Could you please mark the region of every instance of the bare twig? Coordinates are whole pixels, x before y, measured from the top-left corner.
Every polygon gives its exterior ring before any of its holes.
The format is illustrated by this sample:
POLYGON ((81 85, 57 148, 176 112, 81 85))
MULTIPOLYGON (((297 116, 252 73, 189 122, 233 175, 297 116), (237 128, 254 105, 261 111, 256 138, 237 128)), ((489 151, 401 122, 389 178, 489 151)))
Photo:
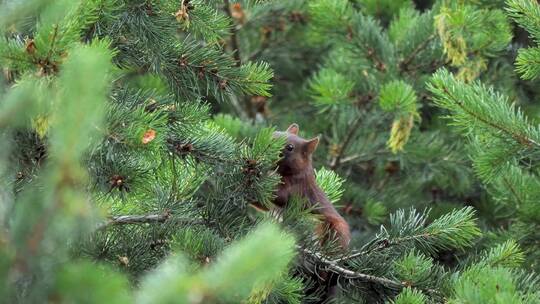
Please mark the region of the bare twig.
POLYGON ((249 116, 248 112, 243 109, 240 104, 237 96, 233 94, 230 94, 230 101, 232 106, 239 116, 243 119, 248 119, 249 117, 249 116))
POLYGON ((169 219, 171 215, 169 212, 166 212, 162 214, 133 215, 127 215, 113 216, 109 218, 106 222, 100 224, 97 229, 102 229, 109 226, 116 225, 132 224, 155 223, 160 223, 164 222, 169 219))
POLYGON ((357 252, 355 252, 346 256, 341 257, 332 261, 334 263, 338 263, 356 258, 362 256, 367 255, 373 252, 384 249, 396 244, 397 243, 391 243, 386 240, 384 240, 380 242, 379 241, 379 245, 375 247, 370 249, 357 252))
POLYGON ((335 169, 339 166, 341 158, 342 158, 345 151, 347 147, 350 143, 361 121, 361 116, 358 116, 355 120, 349 127, 346 137, 338 152, 338 153, 332 160, 330 167, 333 171, 335 169))
POLYGON ((391 239, 383 239, 379 241, 377 246, 370 249, 359 251, 337 259, 336 259, 331 262, 337 263, 353 259, 364 255, 368 255, 371 253, 405 243, 413 241, 417 241, 419 239, 424 238, 428 238, 437 234, 435 233, 423 233, 399 238, 391 239))
POLYGON ((351 155, 346 157, 342 157, 341 161, 340 159, 340 164, 342 164, 356 160, 364 161, 370 159, 369 157, 373 157, 374 155, 378 155, 385 154, 388 152, 385 150, 384 150, 375 151, 375 152, 371 154, 366 153, 362 153, 351 155))
POLYGON ((156 223, 163 223, 170 220, 170 221, 181 222, 198 223, 202 221, 196 219, 180 218, 174 218, 169 211, 159 214, 132 215, 122 215, 112 216, 106 221, 98 225, 97 230, 103 229, 110 226, 117 225, 135 224, 156 223))
MULTIPOLYGON (((299 246, 297 245, 297 249, 309 257, 325 265, 327 269, 344 277, 351 279, 358 279, 375 283, 381 284, 391 288, 400 289, 412 286, 411 282, 402 282, 382 277, 379 277, 371 275, 353 271, 338 265, 336 261, 332 261, 325 257, 321 254, 299 246)), ((428 288, 418 288, 422 291, 434 295, 438 297, 444 297, 439 290, 428 288)))
MULTIPOLYGON (((236 26, 235 28, 234 23, 230 30, 231 38, 231 46, 233 54, 237 67, 240 67, 242 63, 241 61, 241 57, 237 31, 236 26)), ((244 98, 241 98, 244 104, 245 111, 241 111, 241 115, 245 117, 252 118, 254 117, 253 107, 251 103, 245 96, 244 98)), ((232 17, 231 6, 229 0, 224 0, 224 9, 228 17, 234 22, 234 18, 232 17)), ((237 111, 241 109, 238 106, 238 100, 234 98, 230 98, 233 100, 233 105, 237 111)))
MULTIPOLYGON (((238 40, 237 33, 235 27, 233 26, 230 33, 231 35, 231 44, 233 51, 233 55, 236 62, 237 66, 241 66, 241 59, 238 40)), ((230 16, 231 20, 234 20, 232 16, 231 7, 229 0, 224 0, 225 11, 229 18, 230 16)))
POLYGON ((407 69, 409 65, 414 59, 418 53, 425 49, 433 39, 435 39, 436 35, 432 34, 425 40, 421 43, 405 58, 401 61, 399 67, 402 72, 407 70, 407 69))
POLYGON ((319 253, 297 246, 297 249, 304 253, 306 255, 322 263, 330 270, 334 272, 342 275, 347 278, 360 279, 368 281, 377 283, 391 287, 398 288, 402 288, 406 286, 403 283, 389 279, 370 275, 353 271, 340 266, 323 256, 319 253))
POLYGON ((518 206, 522 205, 522 201, 515 188, 510 182, 506 176, 503 176, 503 180, 504 184, 511 192, 516 199, 517 203, 518 206))

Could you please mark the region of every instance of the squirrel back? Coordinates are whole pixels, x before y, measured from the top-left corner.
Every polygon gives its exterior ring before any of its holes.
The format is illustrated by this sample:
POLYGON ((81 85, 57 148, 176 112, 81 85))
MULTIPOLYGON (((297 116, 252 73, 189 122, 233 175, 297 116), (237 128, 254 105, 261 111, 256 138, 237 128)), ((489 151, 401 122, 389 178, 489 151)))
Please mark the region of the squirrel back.
POLYGON ((322 222, 317 229, 317 233, 323 241, 327 240, 335 232, 343 249, 347 248, 350 241, 350 234, 349 225, 337 211, 324 192, 316 183, 315 174, 312 164, 312 155, 316 148, 319 141, 318 137, 308 140, 298 136, 299 126, 296 124, 291 124, 285 132, 274 132, 275 137, 286 137, 286 144, 282 151, 282 157, 278 163, 277 171, 281 176, 281 182, 278 188, 277 195, 274 201, 277 206, 284 207, 291 197, 295 195, 306 199, 310 208, 314 208, 314 212, 322 216, 322 222))

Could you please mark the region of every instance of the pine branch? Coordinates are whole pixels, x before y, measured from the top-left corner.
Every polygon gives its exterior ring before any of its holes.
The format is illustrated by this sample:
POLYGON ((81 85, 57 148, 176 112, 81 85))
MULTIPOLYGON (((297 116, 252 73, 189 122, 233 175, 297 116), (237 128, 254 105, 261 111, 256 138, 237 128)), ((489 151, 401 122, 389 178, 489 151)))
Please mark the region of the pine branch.
POLYGON ((171 212, 167 210, 163 213, 159 214, 131 215, 124 215, 112 216, 105 222, 99 224, 96 230, 100 230, 114 225, 138 224, 155 223, 163 223, 170 220, 177 222, 184 222, 192 224, 197 223, 202 223, 202 221, 196 219, 184 218, 173 218, 171 212))
POLYGON ((432 40, 436 38, 436 34, 432 34, 425 40, 421 43, 405 58, 400 62, 399 67, 401 72, 407 71, 407 69, 410 63, 415 59, 416 55, 427 47, 432 40))
MULTIPOLYGON (((230 31, 231 37, 231 46, 233 50, 233 55, 236 62, 236 64, 239 68, 241 65, 241 59, 239 46, 236 28, 233 26, 230 31)), ((231 20, 234 20, 232 16, 231 7, 229 0, 224 0, 224 8, 227 15, 231 20)))
POLYGON ((518 194, 516 189, 515 188, 510 182, 507 177, 503 177, 502 179, 504 184, 510 191, 515 198, 519 206, 523 205, 523 204, 522 200, 518 194))
POLYGON ((444 93, 452 99, 458 107, 462 109, 466 113, 471 116, 485 124, 495 129, 499 130, 513 138, 519 143, 529 146, 535 146, 540 147, 540 143, 537 142, 523 134, 515 133, 501 125, 495 123, 490 121, 486 118, 479 115, 471 111, 464 106, 463 102, 459 100, 445 87, 441 89, 443 89, 444 93))
MULTIPOLYGON (((326 258, 321 254, 299 246, 297 244, 296 248, 307 256, 325 265, 327 269, 331 270, 335 273, 347 278, 352 279, 358 279, 367 281, 379 284, 384 285, 390 288, 394 288, 400 290, 407 287, 411 287, 411 284, 408 282, 402 282, 382 277, 375 276, 358 272, 356 272, 338 265, 337 262, 330 260, 326 258)), ((442 293, 438 290, 433 289, 429 288, 423 288, 415 287, 426 293, 433 295, 437 297, 443 297, 442 293)))
POLYGON ((56 40, 58 36, 58 25, 56 24, 52 27, 54 27, 49 49, 47 55, 46 59, 50 59, 53 53, 54 48, 55 46, 56 40))
POLYGON ((381 284, 390 287, 402 288, 406 286, 403 283, 385 278, 370 275, 353 271, 342 267, 338 265, 334 262, 324 257, 319 253, 297 246, 297 249, 304 253, 306 255, 324 264, 327 268, 336 273, 348 278, 356 279, 360 279, 381 284))
POLYGON ((399 243, 394 242, 390 242, 386 239, 382 239, 384 240, 379 241, 379 245, 375 247, 368 250, 364 250, 357 252, 355 252, 349 255, 341 257, 332 261, 334 263, 338 263, 356 258, 362 256, 367 255, 373 252, 383 249, 387 248, 393 245, 397 245, 399 243))
MULTIPOLYGON (((238 39, 237 30, 235 26, 230 27, 231 41, 231 45, 234 57, 237 67, 239 67, 242 65, 241 58, 240 49, 238 39)), ((247 98, 243 97, 242 100, 244 104, 244 111, 240 112, 243 117, 253 118, 254 116, 253 108, 251 102, 247 98)), ((232 21, 234 20, 232 16, 231 7, 229 0, 224 0, 224 8, 227 15, 232 21)), ((238 105, 238 101, 237 98, 231 98, 233 101, 233 105, 237 111, 241 109, 238 105)))
POLYGON ((249 117, 249 116, 248 112, 244 110, 240 104, 240 103, 237 96, 233 94, 231 94, 230 97, 230 101, 235 111, 240 117, 244 119, 248 119, 249 117))
POLYGON ((356 258, 362 256, 368 255, 374 252, 404 243, 412 240, 416 240, 422 238, 433 236, 435 234, 423 233, 422 234, 405 237, 401 238, 397 238, 393 240, 383 239, 379 241, 379 245, 373 248, 353 253, 349 255, 336 259, 331 262, 338 263, 356 258))
POLYGON ((160 223, 164 222, 170 218, 170 212, 166 212, 162 214, 133 215, 127 215, 113 216, 105 222, 100 224, 97 229, 98 230, 105 228, 112 225, 136 224, 151 223, 160 223))
POLYGON ((360 251, 339 258, 332 261, 333 263, 337 263, 363 256, 368 256, 372 253, 377 251, 404 244, 405 246, 414 244, 416 248, 432 252, 434 248, 462 248, 469 245, 476 235, 481 233, 473 221, 473 208, 465 207, 442 216, 425 226, 426 217, 427 213, 420 215, 413 212, 409 214, 407 219, 404 212, 400 211, 391 216, 391 229, 389 234, 386 229, 381 228, 384 233, 362 247, 360 251), (465 237, 458 241, 459 236, 465 237))
POLYGON ((358 116, 355 120, 350 126, 347 132, 347 134, 342 146, 339 150, 338 154, 334 157, 330 165, 330 169, 334 170, 339 166, 341 158, 342 158, 345 151, 347 147, 350 143, 358 127, 361 122, 361 116, 358 116))
POLYGON ((360 46, 361 50, 362 48, 365 52, 367 58, 372 60, 375 64, 375 68, 380 71, 382 72, 386 72, 386 65, 382 59, 378 56, 376 52, 372 47, 367 44, 358 45, 360 46))
POLYGON ((384 155, 388 154, 388 150, 380 150, 370 153, 364 153, 354 154, 346 157, 342 157, 340 161, 340 164, 342 164, 353 161, 365 161, 379 155, 384 155))

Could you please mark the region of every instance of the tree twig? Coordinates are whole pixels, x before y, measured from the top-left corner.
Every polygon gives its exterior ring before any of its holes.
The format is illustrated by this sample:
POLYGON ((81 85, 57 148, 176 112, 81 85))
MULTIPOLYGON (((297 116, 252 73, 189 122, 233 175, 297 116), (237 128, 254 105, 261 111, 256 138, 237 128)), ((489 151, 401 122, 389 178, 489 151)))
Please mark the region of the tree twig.
POLYGON ((355 252, 346 256, 341 257, 332 261, 334 263, 338 263, 352 259, 369 254, 376 251, 387 248, 391 246, 396 244, 397 243, 392 243, 385 239, 379 242, 379 245, 371 249, 355 252))
MULTIPOLYGON (((302 247, 297 245, 296 248, 303 253, 309 257, 316 260, 321 263, 325 265, 327 269, 333 272, 343 276, 350 279, 358 279, 375 283, 381 284, 391 288, 400 289, 412 286, 411 282, 402 282, 382 277, 375 276, 358 272, 356 272, 338 265, 335 261, 332 261, 325 257, 321 254, 302 247)), ((438 290, 429 288, 418 288, 422 291, 434 295, 438 297, 443 297, 442 293, 438 290)))
POLYGON ((504 184, 511 192, 516 199, 518 204, 516 205, 520 206, 522 205, 522 201, 515 188, 509 181, 507 177, 505 176, 503 176, 503 180, 504 184))
POLYGON ((400 62, 399 68, 402 72, 406 70, 409 64, 413 61, 416 56, 420 52, 427 47, 432 40, 436 38, 435 34, 431 34, 428 38, 418 45, 417 46, 409 55, 400 62))
MULTIPOLYGON (((231 36, 231 44, 233 51, 233 55, 235 60, 238 67, 241 66, 241 59, 238 40, 237 33, 233 23, 233 25, 230 32, 231 36)), ((228 16, 232 20, 234 20, 232 16, 231 7, 229 0, 224 0, 225 11, 228 16)))
POLYGON ((366 153, 362 153, 351 155, 346 157, 342 157, 341 161, 340 159, 340 164, 343 164, 352 161, 360 159, 360 161, 367 157, 373 157, 374 155, 378 155, 385 154, 388 152, 385 150, 384 150, 375 151, 375 152, 371 154, 366 153))
POLYGON ((361 116, 358 116, 355 120, 350 126, 347 133, 346 137, 336 156, 333 159, 329 167, 333 170, 335 169, 339 166, 341 158, 342 158, 345 151, 347 147, 350 143, 361 121, 361 116))
POLYGON ((306 255, 322 263, 330 270, 336 273, 343 275, 344 277, 364 280, 381 284, 389 287, 402 288, 406 286, 403 283, 389 279, 375 276, 353 271, 345 268, 338 265, 332 261, 326 258, 319 253, 311 251, 311 250, 297 246, 297 249, 306 255))
MULTIPOLYGON (((233 54, 237 67, 240 67, 242 63, 241 61, 241 57, 237 31, 234 24, 233 25, 230 30, 231 38, 231 46, 233 54)), ((254 117, 253 107, 251 103, 245 96, 244 98, 241 98, 244 104, 245 110, 241 115, 250 118, 254 117)), ((232 17, 231 6, 229 0, 224 0, 224 9, 228 17, 234 22, 234 18, 232 17)), ((233 106, 238 110, 240 109, 237 105, 238 101, 231 98, 233 101, 233 106)))
POLYGON ((170 212, 171 211, 165 211, 164 213, 158 214, 131 215, 123 215, 111 216, 108 220, 104 222, 99 224, 96 230, 104 229, 104 228, 115 225, 137 224, 154 223, 163 223, 170 220, 177 222, 185 222, 194 223, 203 222, 196 219, 180 218, 174 218, 170 212))
POLYGON ((132 224, 155 223, 160 223, 164 222, 170 218, 171 216, 170 212, 164 212, 166 213, 158 214, 134 215, 125 215, 113 216, 109 218, 106 222, 100 224, 97 229, 102 229, 109 226, 116 225, 132 224))

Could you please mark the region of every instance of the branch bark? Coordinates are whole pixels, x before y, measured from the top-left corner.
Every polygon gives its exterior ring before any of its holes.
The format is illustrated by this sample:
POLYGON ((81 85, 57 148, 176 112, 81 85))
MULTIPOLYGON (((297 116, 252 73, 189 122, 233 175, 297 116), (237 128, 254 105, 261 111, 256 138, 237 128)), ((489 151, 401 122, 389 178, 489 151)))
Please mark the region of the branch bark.
POLYGON ((342 145, 339 150, 338 154, 334 157, 330 165, 330 169, 334 170, 339 166, 341 158, 342 158, 345 151, 347 147, 350 143, 361 121, 361 116, 358 116, 355 120, 351 125, 349 129, 345 139, 342 145))
POLYGON ((398 68, 399 68, 401 72, 403 72, 407 70, 409 65, 414 59, 418 53, 425 49, 429 44, 432 40, 436 38, 436 34, 432 34, 424 41, 417 46, 406 58, 401 61, 398 68))
POLYGON ((189 218, 174 218, 169 211, 159 214, 132 215, 123 215, 111 216, 108 220, 104 222, 99 224, 96 230, 104 229, 104 228, 115 225, 139 224, 152 223, 163 223, 170 220, 170 221, 192 223, 202 223, 202 220, 193 219, 189 218))
MULTIPOLYGON (((235 29, 234 23, 233 25, 230 32, 231 36, 231 46, 233 50, 233 55, 236 62, 236 64, 239 68, 241 65, 241 59, 238 40, 236 28, 235 29)), ((229 18, 233 21, 234 21, 233 16, 232 18, 231 6, 229 0, 224 0, 225 11, 229 18)))
MULTIPOLYGON (((301 247, 297 245, 297 249, 306 255, 314 259, 323 264, 331 271, 338 274, 351 279, 358 279, 384 285, 390 288, 394 288, 400 290, 406 287, 410 287, 413 285, 409 282, 402 282, 382 277, 379 277, 358 272, 353 271, 340 266, 334 261, 332 261, 323 256, 319 253, 301 247)), ((427 288, 418 288, 422 291, 434 295, 438 297, 444 297, 440 291, 435 289, 427 288)))
POLYGON ((334 263, 338 263, 356 258, 365 255, 369 254, 373 252, 388 248, 389 247, 393 245, 395 245, 395 243, 391 243, 387 240, 384 240, 378 243, 380 244, 371 249, 367 250, 360 251, 352 253, 346 256, 341 257, 332 261, 334 263))
MULTIPOLYGON (((241 59, 240 47, 239 46, 237 30, 234 23, 234 18, 232 17, 231 6, 229 0, 224 0, 224 9, 227 15, 231 20, 233 24, 230 31, 231 37, 231 46, 233 54, 237 67, 241 67, 242 64, 241 59)), ((254 114, 253 107, 251 103, 248 98, 244 97, 240 99, 242 99, 245 108, 244 111, 241 111, 241 115, 251 119, 254 118, 254 114)), ((235 95, 232 99, 233 100, 233 104, 237 110, 239 110, 238 103, 235 95)))
POLYGON ((401 282, 381 277, 374 276, 358 272, 353 271, 340 266, 336 263, 330 260, 323 256, 319 253, 297 246, 297 249, 304 253, 306 255, 320 262, 326 266, 330 270, 347 278, 360 279, 367 281, 378 283, 390 287, 398 288, 400 289, 406 286, 401 282))

